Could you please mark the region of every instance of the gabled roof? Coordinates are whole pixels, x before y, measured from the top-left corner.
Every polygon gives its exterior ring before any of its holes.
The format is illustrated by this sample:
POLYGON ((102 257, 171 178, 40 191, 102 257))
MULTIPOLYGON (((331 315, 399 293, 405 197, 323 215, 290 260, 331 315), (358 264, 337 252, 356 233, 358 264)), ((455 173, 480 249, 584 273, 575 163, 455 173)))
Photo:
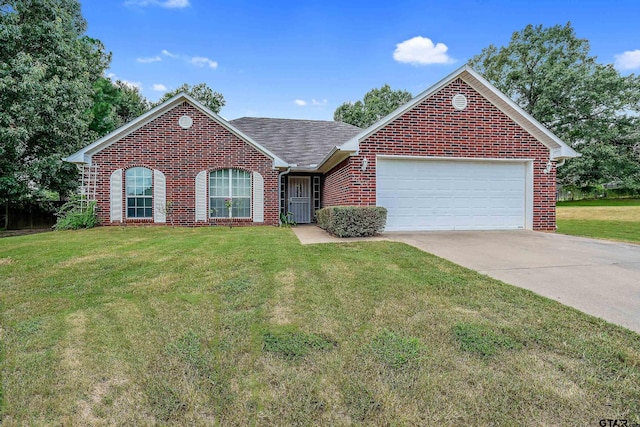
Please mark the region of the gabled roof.
POLYGON ((483 77, 467 65, 464 65, 385 117, 338 147, 323 160, 321 166, 341 152, 355 153, 359 148, 359 143, 408 111, 456 79, 460 78, 543 144, 550 149, 551 159, 556 160, 576 157, 580 155, 500 91, 483 77))
POLYGON ((91 164, 91 156, 114 143, 138 129, 170 110, 184 102, 188 102, 203 113, 237 136, 253 146, 259 151, 273 159, 273 168, 282 167, 287 167, 288 163, 260 144, 253 139, 190 96, 185 93, 180 93, 161 104, 155 107, 139 117, 124 125, 64 159, 66 162, 91 164))
POLYGON ((342 122, 328 121, 243 117, 229 121, 233 126, 258 141, 281 158, 297 169, 315 169, 318 165, 331 150, 360 133, 363 129, 342 122))

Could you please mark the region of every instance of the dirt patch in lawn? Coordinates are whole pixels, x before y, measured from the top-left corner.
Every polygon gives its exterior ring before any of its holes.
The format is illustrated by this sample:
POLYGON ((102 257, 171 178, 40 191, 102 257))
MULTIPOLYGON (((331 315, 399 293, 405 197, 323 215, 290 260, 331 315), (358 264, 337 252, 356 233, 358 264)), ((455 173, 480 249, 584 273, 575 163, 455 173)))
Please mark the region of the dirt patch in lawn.
POLYGON ((271 319, 273 323, 281 325, 291 323, 292 311, 290 304, 295 288, 296 274, 291 270, 285 270, 285 271, 278 273, 275 278, 280 287, 276 291, 275 299, 276 303, 273 307, 271 319))
POLYGON ((621 221, 640 222, 640 206, 597 206, 593 207, 557 207, 557 220, 594 220, 617 221, 621 221))

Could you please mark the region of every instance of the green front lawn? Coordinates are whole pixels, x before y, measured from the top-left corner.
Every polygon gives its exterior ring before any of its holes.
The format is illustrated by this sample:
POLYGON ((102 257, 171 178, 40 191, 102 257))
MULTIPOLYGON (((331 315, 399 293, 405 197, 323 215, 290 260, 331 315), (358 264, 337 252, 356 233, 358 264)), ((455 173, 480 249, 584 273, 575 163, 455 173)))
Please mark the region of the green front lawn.
POLYGON ((636 243, 640 243, 640 199, 605 199, 603 200, 588 200, 558 203, 557 212, 557 220, 558 232, 565 234, 605 239, 625 241, 636 243))
POLYGON ((0 283, 2 295, 2 425, 214 425, 595 425, 603 418, 640 420, 640 336, 528 292, 496 281, 398 242, 373 242, 300 246, 291 230, 274 228, 109 228, 0 239, 0 283))

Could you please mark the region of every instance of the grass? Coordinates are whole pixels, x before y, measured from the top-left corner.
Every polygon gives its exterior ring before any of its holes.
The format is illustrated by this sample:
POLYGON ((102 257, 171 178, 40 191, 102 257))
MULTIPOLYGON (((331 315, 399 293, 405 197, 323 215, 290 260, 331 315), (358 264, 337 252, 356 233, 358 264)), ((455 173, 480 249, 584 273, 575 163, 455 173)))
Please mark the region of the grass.
POLYGON ((273 228, 118 228, 113 227, 6 238, 0 241, 2 425, 433 425, 590 425, 607 418, 640 422, 640 336, 519 288, 512 287, 397 242, 374 242, 300 246, 290 230, 273 228))
POLYGON ((557 202, 557 207, 582 207, 587 206, 592 207, 605 206, 609 207, 614 206, 640 206, 640 199, 625 198, 623 199, 595 199, 589 200, 567 201, 557 202))
POLYGON ((557 217, 558 233, 589 237, 640 243, 640 199, 602 199, 600 200, 586 200, 571 202, 559 202, 557 210, 557 217))

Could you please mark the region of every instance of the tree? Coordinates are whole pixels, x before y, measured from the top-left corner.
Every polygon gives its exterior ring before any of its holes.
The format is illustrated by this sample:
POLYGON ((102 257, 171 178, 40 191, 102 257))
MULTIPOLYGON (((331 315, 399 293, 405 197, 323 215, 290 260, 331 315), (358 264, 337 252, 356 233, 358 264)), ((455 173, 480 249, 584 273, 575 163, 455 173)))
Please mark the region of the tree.
POLYGON ((334 120, 351 124, 362 128, 366 128, 379 120, 410 100, 413 96, 410 92, 402 90, 393 90, 387 83, 379 89, 373 89, 365 94, 363 101, 350 102, 346 102, 339 106, 334 113, 334 120))
POLYGON ((609 182, 619 182, 629 186, 640 186, 639 122, 637 117, 640 112, 640 79, 633 75, 623 77, 609 64, 598 64, 595 56, 590 56, 589 41, 577 37, 571 24, 546 27, 529 25, 524 29, 513 34, 509 44, 499 48, 491 44, 468 63, 540 122, 583 155, 578 158, 569 160, 566 165, 558 170, 561 183, 582 186, 592 186, 609 182))
POLYGON ((100 42, 85 35, 86 23, 81 14, 78 0, 0 0, 0 201, 8 207, 9 203, 35 199, 42 191, 49 190, 64 194, 77 186, 77 172, 75 166, 63 162, 62 158, 85 145, 89 129, 93 90, 92 85, 102 74, 110 59, 100 42))
POLYGON ((174 90, 166 93, 154 104, 154 106, 158 105, 178 94, 182 92, 186 93, 217 114, 220 112, 221 108, 225 105, 225 101, 223 95, 214 91, 204 83, 200 83, 192 86, 186 83, 174 90))
POLYGON ((89 129, 96 133, 96 137, 101 137, 141 115, 149 109, 149 103, 140 92, 138 88, 129 85, 119 80, 113 82, 108 78, 102 77, 95 82, 93 86, 94 91, 93 100, 93 105, 91 110, 92 118, 89 129))

